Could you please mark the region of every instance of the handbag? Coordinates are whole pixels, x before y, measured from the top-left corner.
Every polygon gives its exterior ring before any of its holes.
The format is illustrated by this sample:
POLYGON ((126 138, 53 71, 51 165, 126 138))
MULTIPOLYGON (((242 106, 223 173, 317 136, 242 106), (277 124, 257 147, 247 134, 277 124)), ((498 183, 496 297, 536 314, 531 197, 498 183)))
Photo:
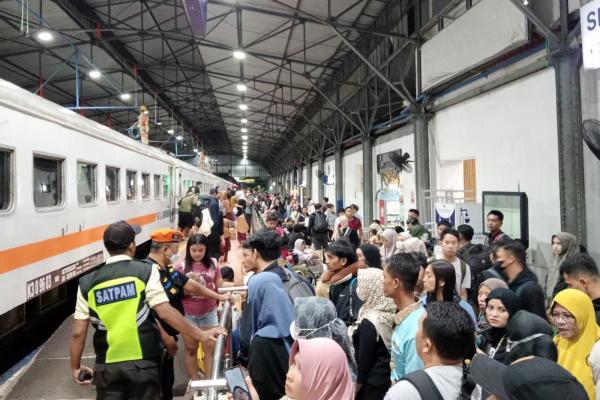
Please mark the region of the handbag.
POLYGON ((202 222, 198 230, 198 234, 203 234, 204 236, 208 236, 211 234, 211 230, 214 224, 214 223, 210 215, 210 213, 208 209, 204 209, 203 211, 202 209, 202 222))

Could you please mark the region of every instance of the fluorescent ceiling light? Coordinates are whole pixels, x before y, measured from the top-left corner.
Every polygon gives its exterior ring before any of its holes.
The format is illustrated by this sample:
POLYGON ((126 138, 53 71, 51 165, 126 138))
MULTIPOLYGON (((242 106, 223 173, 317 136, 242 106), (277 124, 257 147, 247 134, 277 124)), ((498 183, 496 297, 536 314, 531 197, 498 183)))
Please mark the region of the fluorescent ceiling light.
POLYGON ((246 58, 246 54, 244 51, 240 50, 236 50, 234 51, 233 52, 233 57, 238 60, 242 60, 246 58))
POLYGON ((244 118, 242 118, 241 121, 242 124, 247 124, 248 122, 248 120, 244 118))
POLYGON ((130 100, 131 96, 129 93, 122 93, 120 96, 121 100, 125 101, 130 100))
POLYGON ((196 153, 198 153, 199 152, 197 148, 195 148, 192 150, 196 153))
POLYGON ((236 85, 237 90, 241 92, 245 92, 247 90, 247 86, 243 83, 240 83, 236 85))
POLYGON ((169 134, 173 134, 174 133, 174 129, 170 129, 167 131, 169 134))
POLYGON ((37 33, 37 37, 40 41, 44 42, 48 42, 53 40, 54 37, 53 36, 49 31, 42 30, 37 33))
POLYGON ((183 136, 179 135, 175 138, 179 141, 182 141, 183 140, 183 136))
POLYGON ((243 143, 244 146, 247 146, 247 142, 245 140, 243 143))
POLYGON ((93 79, 99 79, 102 75, 102 74, 99 70, 95 69, 93 70, 91 70, 88 75, 93 79))
POLYGON ((248 131, 248 129, 246 128, 241 128, 241 132, 243 133, 247 133, 248 131))
POLYGON ((242 135, 242 140, 247 140, 248 138, 248 136, 244 135, 243 137, 242 135))
POLYGON ((159 121, 157 122, 156 123, 157 126, 161 126, 162 124, 163 123, 159 121))
POLYGON ((248 106, 245 104, 240 104, 239 107, 240 110, 244 111, 248 110, 248 106))

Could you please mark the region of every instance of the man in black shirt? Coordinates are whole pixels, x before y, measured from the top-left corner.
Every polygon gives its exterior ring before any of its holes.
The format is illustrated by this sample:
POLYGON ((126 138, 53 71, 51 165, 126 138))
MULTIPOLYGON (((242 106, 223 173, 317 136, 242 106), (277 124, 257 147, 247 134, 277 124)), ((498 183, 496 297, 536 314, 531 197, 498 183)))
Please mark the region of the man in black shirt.
POLYGON ((600 273, 596 264, 592 258, 588 254, 580 253, 567 258, 560 266, 560 273, 569 287, 580 290, 587 294, 591 298, 594 307, 597 324, 600 324, 600 273))
MULTIPOLYGON (((158 269, 161 283, 172 307, 184 315, 183 299, 184 293, 188 293, 221 301, 229 300, 230 296, 218 294, 197 282, 189 278, 175 269, 172 262, 175 258, 180 242, 183 238, 183 233, 166 228, 153 231, 151 235, 151 250, 145 262, 153 267, 158 269)), ((162 341, 166 349, 161 361, 161 379, 162 399, 173 399, 172 389, 174 382, 174 367, 173 358, 177 351, 177 337, 179 332, 168 324, 157 317, 162 341)), ((221 327, 215 329, 221 331, 221 327)))
POLYGON ((314 246, 315 250, 326 249, 327 247, 329 238, 328 231, 327 217, 325 215, 322 211, 322 206, 319 202, 314 205, 316 211, 309 216, 308 229, 309 235, 314 246))
POLYGON ((538 284, 536 275, 526 266, 526 252, 525 248, 521 242, 516 240, 512 240, 505 242, 501 242, 496 252, 496 261, 506 279, 510 290, 516 293, 519 298, 524 309, 541 317, 547 320, 543 288, 538 284))
POLYGON ((510 240, 510 237, 501 230, 503 223, 504 216, 502 212, 498 210, 492 210, 488 212, 486 219, 487 225, 489 232, 488 236, 486 240, 486 245, 490 246, 495 243, 506 241, 510 240))

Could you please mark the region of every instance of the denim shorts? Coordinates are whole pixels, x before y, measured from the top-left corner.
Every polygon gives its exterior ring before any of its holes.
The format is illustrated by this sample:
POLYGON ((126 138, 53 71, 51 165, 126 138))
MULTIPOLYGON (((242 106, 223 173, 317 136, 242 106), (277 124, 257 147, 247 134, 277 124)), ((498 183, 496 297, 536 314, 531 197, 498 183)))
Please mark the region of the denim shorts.
POLYGON ((219 325, 216 309, 209 312, 199 316, 186 314, 185 317, 194 324, 199 327, 214 327, 219 325))

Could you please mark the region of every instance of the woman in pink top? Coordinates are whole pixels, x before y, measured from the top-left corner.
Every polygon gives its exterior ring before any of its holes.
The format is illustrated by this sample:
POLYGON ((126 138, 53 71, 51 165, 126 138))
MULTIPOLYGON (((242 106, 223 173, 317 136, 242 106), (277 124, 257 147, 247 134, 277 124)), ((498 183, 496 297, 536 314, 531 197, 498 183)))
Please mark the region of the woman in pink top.
MULTIPOLYGON (((215 259, 210 258, 207 251, 208 240, 203 234, 194 234, 188 239, 184 263, 180 268, 189 278, 197 281, 216 292, 224 285, 219 268, 215 259)), ((213 299, 196 296, 185 296, 183 301, 186 318, 199 327, 207 330, 218 325, 217 308, 218 302, 213 299)), ((197 356, 198 342, 186 346, 187 351, 185 360, 186 366, 193 379, 197 379, 198 373, 198 365, 197 356)), ((206 377, 210 377, 213 360, 214 341, 202 342, 206 377)), ((188 341, 193 339, 187 337, 188 341)))

